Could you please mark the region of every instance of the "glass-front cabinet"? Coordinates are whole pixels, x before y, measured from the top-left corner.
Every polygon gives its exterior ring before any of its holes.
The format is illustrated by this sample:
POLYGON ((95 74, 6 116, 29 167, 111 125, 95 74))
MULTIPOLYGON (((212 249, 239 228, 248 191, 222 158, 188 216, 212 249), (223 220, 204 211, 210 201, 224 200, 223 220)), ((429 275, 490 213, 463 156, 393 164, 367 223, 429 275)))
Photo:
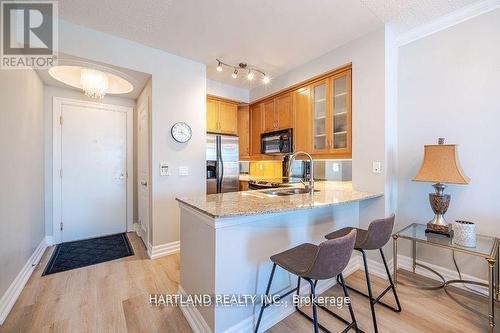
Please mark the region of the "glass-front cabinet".
POLYGON ((351 96, 351 78, 350 71, 347 71, 334 76, 331 79, 332 92, 331 99, 331 107, 332 111, 331 124, 332 143, 331 150, 334 152, 351 152, 351 96))
POLYGON ((316 82, 311 85, 312 131, 312 148, 314 154, 336 154, 346 156, 350 155, 352 146, 351 142, 352 138, 351 130, 351 69, 341 72, 323 80, 316 82))
POLYGON ((313 153, 326 153, 328 150, 328 112, 328 92, 329 84, 328 80, 324 80, 317 83, 313 84, 312 89, 312 135, 313 153))

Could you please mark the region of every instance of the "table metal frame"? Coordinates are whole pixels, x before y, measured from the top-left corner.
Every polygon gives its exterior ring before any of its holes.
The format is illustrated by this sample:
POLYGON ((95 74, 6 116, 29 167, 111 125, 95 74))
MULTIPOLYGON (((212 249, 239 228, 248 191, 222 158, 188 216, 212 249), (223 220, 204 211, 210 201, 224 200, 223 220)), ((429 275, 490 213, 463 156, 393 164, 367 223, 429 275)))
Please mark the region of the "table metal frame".
POLYGON ((417 266, 427 270, 431 272, 440 278, 442 282, 436 286, 423 286, 411 285, 420 289, 435 290, 443 288, 447 295, 460 305, 477 314, 489 319, 489 324, 490 330, 492 333, 495 325, 495 300, 498 301, 500 296, 499 288, 500 282, 499 248, 500 242, 498 238, 492 236, 493 244, 490 254, 486 254, 468 250, 466 248, 443 244, 399 234, 417 223, 415 223, 404 228, 392 235, 393 239, 393 259, 394 267, 393 278, 396 288, 398 284, 398 269, 397 246, 398 238, 406 239, 412 241, 412 270, 414 274, 417 266), (484 283, 480 282, 462 279, 447 280, 438 272, 427 266, 417 262, 416 254, 417 252, 417 242, 450 250, 454 253, 454 251, 484 258, 487 262, 488 266, 488 283, 484 283), (488 287, 488 315, 482 313, 458 300, 447 290, 447 286, 458 283, 469 284, 488 287))

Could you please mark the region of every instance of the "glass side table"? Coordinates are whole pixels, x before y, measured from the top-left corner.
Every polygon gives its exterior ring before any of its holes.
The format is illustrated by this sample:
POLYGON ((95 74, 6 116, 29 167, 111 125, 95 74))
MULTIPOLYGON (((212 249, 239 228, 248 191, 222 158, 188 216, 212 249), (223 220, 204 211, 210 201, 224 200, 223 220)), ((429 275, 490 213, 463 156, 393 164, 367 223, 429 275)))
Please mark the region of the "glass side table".
POLYGON ((431 233, 425 233, 426 225, 414 223, 393 234, 394 283, 397 287, 398 281, 397 243, 399 238, 406 239, 412 241, 412 271, 415 272, 417 266, 427 270, 434 274, 442 281, 438 286, 426 287, 414 286, 423 289, 433 290, 443 288, 451 298, 462 306, 479 315, 488 318, 491 332, 495 324, 494 310, 495 302, 499 296, 499 239, 495 237, 480 235, 476 235, 476 247, 472 248, 461 246, 453 243, 453 239, 445 236, 431 233), (451 280, 447 280, 439 273, 427 266, 417 262, 416 257, 417 243, 422 243, 442 248, 451 250, 453 255, 453 259, 459 278, 451 280), (450 294, 446 288, 448 285, 462 283, 488 287, 488 316, 459 301, 450 294), (456 263, 454 255, 455 251, 483 258, 487 261, 488 267, 488 284, 484 283, 462 279, 461 274, 456 263))

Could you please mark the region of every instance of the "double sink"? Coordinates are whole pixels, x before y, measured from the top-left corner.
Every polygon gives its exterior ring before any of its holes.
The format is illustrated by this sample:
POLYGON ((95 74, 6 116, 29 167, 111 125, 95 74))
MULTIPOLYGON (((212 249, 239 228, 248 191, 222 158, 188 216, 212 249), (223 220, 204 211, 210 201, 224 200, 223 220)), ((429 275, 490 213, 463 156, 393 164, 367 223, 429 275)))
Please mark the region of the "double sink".
MULTIPOLYGON (((285 189, 282 189, 266 191, 263 193, 265 193, 269 196, 289 196, 299 194, 303 194, 310 193, 310 190, 305 188, 289 188, 285 189)), ((314 192, 318 192, 318 190, 314 190, 314 192)))

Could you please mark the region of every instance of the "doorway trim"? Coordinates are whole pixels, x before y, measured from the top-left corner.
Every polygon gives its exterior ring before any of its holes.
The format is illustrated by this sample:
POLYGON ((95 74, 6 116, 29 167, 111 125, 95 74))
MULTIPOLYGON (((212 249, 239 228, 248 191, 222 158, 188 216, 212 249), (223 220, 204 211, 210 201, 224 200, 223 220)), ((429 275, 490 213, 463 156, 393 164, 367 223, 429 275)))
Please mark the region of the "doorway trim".
POLYGON ((133 178, 134 173, 133 156, 133 107, 129 107, 117 105, 85 101, 53 96, 53 112, 52 116, 53 132, 52 180, 53 189, 53 219, 52 223, 53 231, 53 243, 58 244, 62 242, 62 236, 60 228, 60 224, 62 219, 62 211, 61 207, 62 201, 61 160, 61 154, 62 144, 61 139, 62 135, 61 130, 62 129, 60 121, 62 113, 62 107, 65 105, 96 108, 105 111, 123 112, 127 114, 126 121, 126 140, 127 144, 126 151, 126 162, 127 168, 126 183, 126 231, 134 231, 133 218, 133 178))

